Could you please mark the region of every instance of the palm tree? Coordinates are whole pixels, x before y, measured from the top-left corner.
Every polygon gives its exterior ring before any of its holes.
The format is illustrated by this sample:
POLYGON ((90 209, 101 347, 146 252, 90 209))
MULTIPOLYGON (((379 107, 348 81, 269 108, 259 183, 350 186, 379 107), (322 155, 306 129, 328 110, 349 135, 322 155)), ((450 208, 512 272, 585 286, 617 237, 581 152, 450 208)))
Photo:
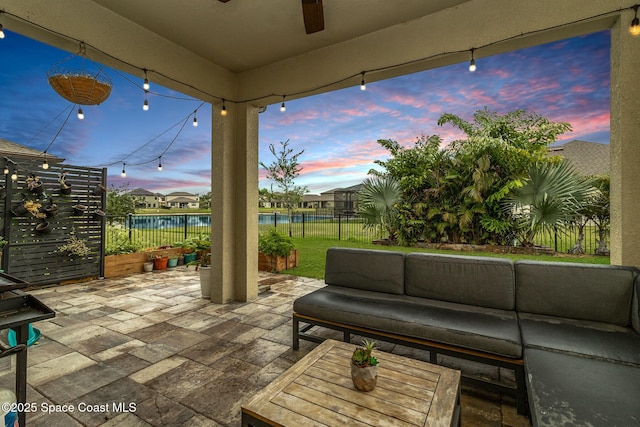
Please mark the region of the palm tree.
POLYGON ((395 179, 387 177, 376 177, 374 178, 367 178, 363 183, 358 195, 359 215, 363 218, 365 228, 373 228, 378 227, 387 232, 388 237, 391 241, 395 240, 396 234, 396 221, 397 205, 401 199, 401 192, 399 184, 395 179))
POLYGON ((557 164, 548 162, 535 164, 527 171, 527 176, 519 187, 514 189, 505 200, 504 209, 510 213, 516 222, 516 227, 520 231, 522 244, 526 246, 533 246, 534 238, 539 232, 565 228, 566 224, 574 219, 580 212, 586 201, 596 191, 589 181, 581 178, 568 163, 565 161, 557 164))

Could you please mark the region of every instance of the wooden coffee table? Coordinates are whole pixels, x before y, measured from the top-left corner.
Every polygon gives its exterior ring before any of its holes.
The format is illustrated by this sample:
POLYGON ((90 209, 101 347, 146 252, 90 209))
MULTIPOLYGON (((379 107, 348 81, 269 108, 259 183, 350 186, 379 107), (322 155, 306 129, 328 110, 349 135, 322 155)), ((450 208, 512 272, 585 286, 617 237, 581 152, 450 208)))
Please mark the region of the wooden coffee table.
POLYGON ((326 340, 260 392, 242 407, 242 426, 287 426, 296 427, 324 425, 329 426, 447 426, 460 425, 460 371, 380 351, 374 353, 380 362, 377 385, 372 392, 359 392, 354 388, 350 375, 350 357, 356 345, 332 340, 326 340))

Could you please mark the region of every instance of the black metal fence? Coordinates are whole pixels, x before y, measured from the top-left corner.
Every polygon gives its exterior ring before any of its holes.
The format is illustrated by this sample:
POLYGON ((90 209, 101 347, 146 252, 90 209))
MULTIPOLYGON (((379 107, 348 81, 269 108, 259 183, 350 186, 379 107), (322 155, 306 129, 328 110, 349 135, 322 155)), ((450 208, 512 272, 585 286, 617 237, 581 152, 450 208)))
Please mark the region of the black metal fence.
MULTIPOLYGON (((129 215, 125 217, 107 217, 107 246, 118 236, 126 235, 130 241, 134 241, 143 247, 169 246, 186 238, 210 233, 211 219, 210 214, 175 214, 157 215, 129 215)), ((363 242, 367 242, 386 237, 379 229, 365 228, 363 220, 356 215, 321 213, 294 213, 290 218, 287 214, 275 213, 260 213, 258 220, 259 231, 263 232, 273 227, 296 238, 317 238, 363 242)), ((577 227, 570 227, 560 231, 538 234, 535 244, 548 247, 560 253, 566 253, 573 248, 579 238, 579 231, 577 227)), ((598 231, 596 225, 589 225, 584 228, 582 245, 586 254, 593 254, 598 246, 598 231)), ((608 233, 605 237, 605 244, 609 245, 608 233)))

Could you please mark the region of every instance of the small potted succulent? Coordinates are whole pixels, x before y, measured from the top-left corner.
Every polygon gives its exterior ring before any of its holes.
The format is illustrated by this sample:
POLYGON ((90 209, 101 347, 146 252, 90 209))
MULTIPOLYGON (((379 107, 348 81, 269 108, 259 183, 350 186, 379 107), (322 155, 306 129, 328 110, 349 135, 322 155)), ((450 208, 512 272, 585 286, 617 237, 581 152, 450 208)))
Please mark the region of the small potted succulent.
POLYGON ((58 181, 60 185, 60 194, 66 195, 70 195, 71 193, 71 186, 66 180, 67 172, 63 172, 58 176, 58 181))
POLYGON ((366 392, 371 391, 375 388, 378 376, 378 360, 371 354, 377 342, 369 340, 364 340, 361 346, 356 348, 353 353, 351 359, 351 375, 354 386, 357 390, 366 392))
POLYGON ((42 182, 38 176, 33 173, 30 174, 30 175, 26 177, 26 181, 27 187, 32 193, 38 194, 42 194, 44 191, 44 187, 42 182))

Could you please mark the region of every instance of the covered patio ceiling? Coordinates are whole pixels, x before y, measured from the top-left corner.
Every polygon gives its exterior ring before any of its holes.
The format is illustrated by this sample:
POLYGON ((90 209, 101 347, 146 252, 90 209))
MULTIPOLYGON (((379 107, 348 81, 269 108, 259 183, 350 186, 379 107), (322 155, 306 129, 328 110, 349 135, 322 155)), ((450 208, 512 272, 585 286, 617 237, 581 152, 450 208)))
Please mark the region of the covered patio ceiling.
POLYGON ((616 17, 606 13, 632 4, 627 1, 592 0, 588 5, 576 0, 557 2, 546 0, 535 1, 471 0, 404 0, 400 3, 386 0, 323 0, 324 30, 306 35, 303 17, 303 0, 192 0, 185 2, 170 0, 60 0, 53 2, 0 0, 1 20, 6 28, 71 52, 78 52, 78 41, 85 41, 90 59, 141 77, 146 68, 150 80, 210 102, 224 98, 228 101, 248 101, 260 105, 278 102, 283 95, 290 99, 359 84, 363 70, 369 82, 468 60, 473 47, 477 58, 612 27, 616 17))

